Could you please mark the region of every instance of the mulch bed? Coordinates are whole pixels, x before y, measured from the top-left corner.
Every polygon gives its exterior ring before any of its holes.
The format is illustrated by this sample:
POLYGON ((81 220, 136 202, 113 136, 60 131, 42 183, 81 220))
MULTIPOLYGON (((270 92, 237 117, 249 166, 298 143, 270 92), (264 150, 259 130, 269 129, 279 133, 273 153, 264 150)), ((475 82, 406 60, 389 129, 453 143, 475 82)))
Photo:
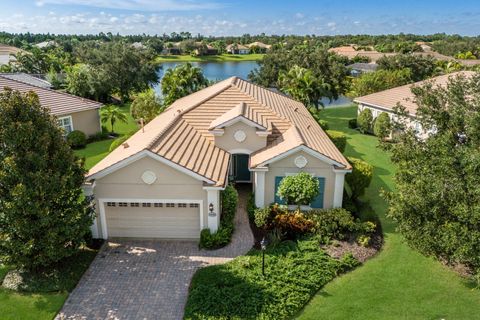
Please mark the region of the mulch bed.
POLYGON ((376 234, 372 236, 372 244, 368 247, 364 247, 358 244, 352 236, 349 240, 342 241, 338 240, 334 240, 328 245, 321 246, 327 253, 329 255, 334 258, 339 259, 348 253, 351 253, 356 259, 362 263, 376 255, 381 248, 383 244, 383 238, 380 234, 376 234))

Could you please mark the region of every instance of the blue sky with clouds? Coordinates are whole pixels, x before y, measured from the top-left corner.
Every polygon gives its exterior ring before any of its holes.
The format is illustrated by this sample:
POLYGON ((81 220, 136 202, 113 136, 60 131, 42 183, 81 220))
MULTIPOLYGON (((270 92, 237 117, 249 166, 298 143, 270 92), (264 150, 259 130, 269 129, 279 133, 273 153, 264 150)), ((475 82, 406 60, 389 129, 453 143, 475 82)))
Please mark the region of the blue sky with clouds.
POLYGON ((196 34, 211 35, 240 35, 245 33, 258 34, 263 32, 267 34, 356 34, 363 33, 370 34, 405 33, 428 34, 442 32, 451 34, 474 35, 480 34, 480 0, 460 0, 456 1, 436 0, 382 0, 275 0, 97 0, 0 0, 0 30, 11 32, 91 33, 106 32, 125 34, 136 34, 140 33, 157 34, 186 31, 196 34))

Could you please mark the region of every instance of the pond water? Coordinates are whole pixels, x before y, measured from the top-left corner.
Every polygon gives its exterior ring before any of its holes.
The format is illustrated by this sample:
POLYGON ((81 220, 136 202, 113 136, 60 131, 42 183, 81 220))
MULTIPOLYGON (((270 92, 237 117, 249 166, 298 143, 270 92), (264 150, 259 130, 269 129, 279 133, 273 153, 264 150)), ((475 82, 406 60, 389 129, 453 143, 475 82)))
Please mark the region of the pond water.
MULTIPOLYGON (((224 62, 191 62, 193 65, 201 68, 205 77, 210 80, 217 81, 223 80, 233 76, 237 76, 248 81, 248 74, 254 69, 258 67, 258 64, 254 61, 244 61, 240 62, 230 61, 224 62)), ((154 86, 154 89, 158 95, 161 95, 161 90, 160 83, 166 71, 171 68, 174 68, 178 65, 185 62, 165 62, 161 64, 162 68, 158 72, 160 82, 154 86)), ((330 102, 328 99, 321 99, 325 107, 330 107, 351 104, 351 100, 344 96, 340 96, 339 99, 330 102)))

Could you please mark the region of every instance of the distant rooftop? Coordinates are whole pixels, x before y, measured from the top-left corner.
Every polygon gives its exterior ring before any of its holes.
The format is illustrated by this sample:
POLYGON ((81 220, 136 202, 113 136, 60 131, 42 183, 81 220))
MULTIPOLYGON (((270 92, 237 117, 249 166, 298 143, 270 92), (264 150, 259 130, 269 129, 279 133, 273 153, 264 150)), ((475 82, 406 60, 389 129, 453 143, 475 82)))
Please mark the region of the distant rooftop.
POLYGON ((9 79, 23 82, 32 85, 44 88, 50 88, 53 86, 49 82, 37 76, 31 75, 24 73, 0 73, 0 76, 2 76, 9 79))

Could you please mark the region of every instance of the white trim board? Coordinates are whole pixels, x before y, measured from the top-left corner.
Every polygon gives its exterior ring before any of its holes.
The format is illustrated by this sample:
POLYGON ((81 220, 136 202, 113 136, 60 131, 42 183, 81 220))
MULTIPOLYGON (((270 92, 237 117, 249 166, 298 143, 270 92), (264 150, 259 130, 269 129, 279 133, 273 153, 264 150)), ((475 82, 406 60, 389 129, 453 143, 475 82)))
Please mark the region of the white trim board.
POLYGON ((219 124, 214 126, 209 129, 213 130, 221 127, 222 128, 230 126, 238 122, 242 122, 252 127, 256 127, 257 128, 264 131, 268 129, 265 127, 249 119, 242 115, 238 115, 238 116, 219 124))
POLYGON ((102 230, 102 239, 108 239, 108 230, 106 220, 105 207, 105 203, 110 202, 125 202, 129 203, 133 202, 144 203, 185 203, 189 204, 191 203, 195 203, 199 204, 200 222, 200 227, 199 232, 204 229, 204 225, 203 200, 181 199, 152 199, 130 198, 101 198, 97 200, 99 205, 99 212, 102 230))
POLYGON ((283 159, 300 151, 303 151, 312 156, 322 161, 331 165, 335 165, 339 167, 344 167, 346 166, 336 161, 331 159, 320 153, 310 148, 303 145, 300 145, 283 153, 263 162, 257 165, 256 167, 263 167, 269 164, 283 159))
POLYGON ((112 165, 86 178, 87 182, 89 180, 99 179, 108 175, 120 169, 125 167, 130 164, 145 157, 149 157, 173 168, 177 170, 198 180, 203 181, 210 184, 214 184, 215 182, 200 175, 173 162, 146 149, 141 151, 112 165))

